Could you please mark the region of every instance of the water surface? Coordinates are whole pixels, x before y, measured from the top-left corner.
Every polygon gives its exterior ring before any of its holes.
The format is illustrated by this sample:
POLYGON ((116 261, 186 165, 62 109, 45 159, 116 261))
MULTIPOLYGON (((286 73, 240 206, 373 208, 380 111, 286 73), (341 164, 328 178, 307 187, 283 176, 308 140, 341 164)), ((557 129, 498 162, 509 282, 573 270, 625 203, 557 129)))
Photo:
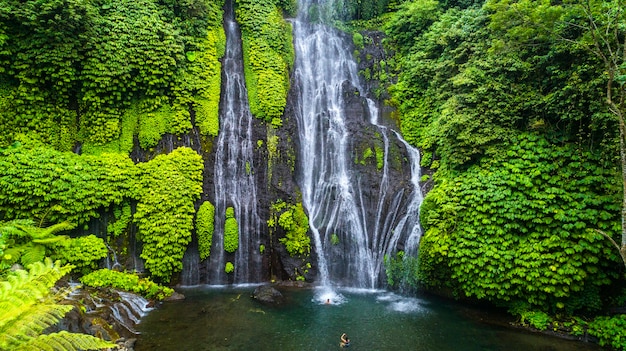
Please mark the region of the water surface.
POLYGON ((595 345, 565 340, 483 323, 468 317, 472 310, 454 303, 429 297, 408 298, 384 291, 368 291, 342 290, 337 294, 312 290, 293 290, 283 291, 287 301, 279 307, 264 306, 251 298, 254 287, 225 288, 211 288, 203 287, 183 290, 187 300, 167 303, 144 318, 137 328, 141 332, 136 345, 136 351, 161 350, 193 351, 208 350, 340 350, 339 339, 342 333, 347 333, 351 340, 350 351, 365 350, 396 350, 471 351, 475 350, 544 351, 601 350, 595 345))

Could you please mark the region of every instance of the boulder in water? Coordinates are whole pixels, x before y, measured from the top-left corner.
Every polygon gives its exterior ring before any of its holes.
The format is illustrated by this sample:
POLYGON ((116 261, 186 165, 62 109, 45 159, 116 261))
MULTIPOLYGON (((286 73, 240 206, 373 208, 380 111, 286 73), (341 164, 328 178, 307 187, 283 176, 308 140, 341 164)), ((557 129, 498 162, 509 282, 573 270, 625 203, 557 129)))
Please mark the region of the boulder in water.
POLYGON ((267 285, 263 285, 256 288, 253 294, 253 298, 263 303, 270 304, 279 304, 283 302, 284 298, 282 294, 278 290, 271 286, 267 285))

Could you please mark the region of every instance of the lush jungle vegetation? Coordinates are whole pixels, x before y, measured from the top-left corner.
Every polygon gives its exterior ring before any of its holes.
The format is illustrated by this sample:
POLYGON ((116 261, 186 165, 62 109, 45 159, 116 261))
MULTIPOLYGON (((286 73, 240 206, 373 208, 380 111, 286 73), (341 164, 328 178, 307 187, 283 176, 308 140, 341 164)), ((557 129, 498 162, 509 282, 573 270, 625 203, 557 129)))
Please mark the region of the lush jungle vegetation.
MULTIPOLYGON (((434 186, 422 203, 421 220, 425 231, 417 264, 405 258, 405 268, 412 269, 410 282, 462 298, 485 300, 503 306, 526 322, 540 329, 564 327, 554 319, 593 315, 624 304, 624 293, 623 234, 624 125, 626 69, 624 1, 515 1, 503 0, 444 2, 418 0, 403 2, 383 19, 389 48, 395 51, 397 80, 391 87, 390 103, 397 107, 404 137, 423 151, 422 166, 432 169, 434 186)), ((618 315, 589 324, 589 333, 618 349, 626 348, 623 338, 613 333, 626 317, 618 315)), ((398 284, 402 264, 399 259, 387 261, 393 282, 398 284)), ((565 324, 579 332, 571 318, 565 324)))
MULTIPOLYGON (((606 313, 626 302, 624 262, 626 241, 624 193, 626 166, 624 111, 626 100, 626 3, 622 0, 485 0, 347 0, 335 2, 335 20, 349 23, 357 50, 370 43, 366 29, 384 30, 387 61, 377 62, 376 74, 363 72, 364 79, 379 79, 385 91, 375 94, 389 99, 406 140, 420 148, 429 191, 421 210, 424 233, 418 259, 399 255, 386 259, 390 284, 424 288, 464 299, 480 300, 506 308, 525 324, 538 328, 596 335, 602 344, 626 350, 623 328, 626 316, 606 313)), ((0 237, 0 305, 17 308, 16 300, 4 301, 20 289, 23 302, 33 290, 44 297, 52 284, 67 272, 84 276, 83 284, 118 287, 162 299, 170 290, 138 276, 97 271, 110 248, 126 251, 132 240, 139 240, 146 269, 153 280, 167 285, 182 268, 182 257, 195 232, 202 260, 210 256, 215 208, 201 197, 205 158, 185 146, 141 161, 131 157, 133 151, 154 151, 165 134, 178 138, 197 128, 206 147, 217 134, 222 58, 225 48, 222 0, 5 0, 0 3, 0 237), (108 217, 104 236, 94 237, 93 222, 108 217), (17 263, 29 270, 9 272, 17 263)), ((251 110, 256 117, 276 129, 282 125, 294 56, 289 20, 298 10, 294 0, 235 0, 235 14, 242 31, 246 79, 251 110)), ((301 205, 285 204, 273 208, 272 230, 280 228, 288 234, 279 241, 293 255, 309 255, 311 243, 304 230, 309 222, 301 205)), ((1 318, 0 334, 21 336, 5 342, 48 342, 34 337, 41 329, 9 329, 8 319, 1 318)), ((227 251, 237 251, 238 223, 229 210, 227 251)), ((65 312, 56 295, 46 298, 51 324, 65 312)), ((78 348, 105 347, 97 341, 78 341, 78 348)), ((270 138, 258 148, 275 149, 277 142, 270 138)))

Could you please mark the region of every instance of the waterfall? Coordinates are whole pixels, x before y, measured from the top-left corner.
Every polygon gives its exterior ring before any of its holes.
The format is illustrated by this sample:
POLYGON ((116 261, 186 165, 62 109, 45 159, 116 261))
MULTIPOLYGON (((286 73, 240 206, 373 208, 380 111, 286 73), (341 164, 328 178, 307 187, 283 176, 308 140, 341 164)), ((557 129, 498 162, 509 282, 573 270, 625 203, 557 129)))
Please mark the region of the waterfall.
POLYGON ((232 3, 229 1, 225 8, 226 52, 222 65, 223 79, 220 110, 220 128, 216 148, 216 156, 214 168, 215 200, 215 224, 212 253, 209 264, 209 282, 213 284, 257 282, 260 278, 261 256, 259 252, 260 238, 260 220, 257 209, 257 198, 254 175, 252 132, 252 116, 249 109, 247 92, 245 87, 241 36, 240 29, 235 21, 232 3), (224 253, 224 229, 226 208, 234 207, 234 216, 238 223, 239 231, 239 245, 234 254, 224 253), (234 272, 227 274, 224 269, 227 262, 234 263, 234 272))
POLYGON ((364 112, 369 118, 369 126, 376 128, 384 143, 384 155, 376 183, 377 191, 372 191, 370 182, 363 184, 352 155, 353 143, 350 124, 345 108, 346 88, 351 85, 361 94, 357 65, 352 57, 351 46, 339 32, 323 23, 331 17, 334 6, 331 0, 301 0, 299 14, 294 23, 294 43, 296 51, 295 81, 299 88, 295 111, 300 140, 298 181, 302 191, 303 203, 308 213, 311 232, 318 260, 319 282, 322 286, 339 285, 360 288, 376 288, 383 284, 384 270, 384 256, 396 252, 399 246, 414 255, 421 233, 419 223, 419 207, 422 197, 419 185, 419 153, 404 141, 398 133, 378 124, 379 111, 371 100, 364 105, 364 112), (390 167, 389 150, 391 143, 398 141, 408 154, 411 169, 410 184, 399 190, 395 184, 390 184, 390 167), (318 23, 309 23, 309 15, 318 23), (336 247, 339 238, 340 248, 336 247))

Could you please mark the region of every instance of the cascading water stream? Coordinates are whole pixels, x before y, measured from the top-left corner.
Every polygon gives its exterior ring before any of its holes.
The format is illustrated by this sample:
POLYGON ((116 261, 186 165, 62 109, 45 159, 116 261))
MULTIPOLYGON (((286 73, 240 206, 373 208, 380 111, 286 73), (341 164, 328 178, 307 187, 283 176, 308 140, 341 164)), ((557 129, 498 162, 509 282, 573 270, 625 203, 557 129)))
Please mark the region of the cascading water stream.
POLYGON ((223 62, 223 87, 220 110, 220 130, 216 146, 215 175, 215 224, 212 253, 209 265, 209 284, 222 284, 230 282, 237 284, 256 282, 260 279, 261 257, 258 249, 260 241, 260 219, 257 209, 257 196, 254 175, 252 129, 252 116, 250 112, 244 78, 243 61, 240 29, 235 21, 232 3, 229 1, 225 8, 226 52, 223 62), (228 256, 224 251, 224 238, 225 214, 228 207, 233 207, 239 230, 239 245, 234 255, 234 271, 232 280, 227 279, 225 268, 228 256))
POLYGON ((300 167, 298 176, 303 198, 303 203, 308 212, 313 240, 318 257, 319 283, 323 286, 339 285, 360 288, 374 288, 380 286, 383 275, 384 256, 395 252, 401 240, 406 251, 415 252, 420 235, 419 222, 419 207, 422 198, 419 186, 419 153, 402 140, 399 134, 377 124, 378 110, 372 101, 368 101, 365 111, 370 114, 370 122, 378 131, 384 142, 383 165, 376 185, 378 189, 377 200, 364 197, 360 176, 355 169, 351 148, 352 142, 345 107, 346 84, 360 91, 357 65, 352 58, 352 53, 339 32, 324 24, 324 14, 328 14, 333 7, 332 1, 301 0, 299 17, 294 21, 294 42, 296 51, 295 78, 299 88, 295 111, 299 130, 300 148, 299 153, 300 167), (389 149, 390 137, 400 141, 408 153, 411 164, 411 185, 402 191, 391 191, 389 184, 389 149), (307 19, 313 4, 320 23, 313 24, 307 19), (339 237, 343 244, 341 251, 334 248, 339 237))

